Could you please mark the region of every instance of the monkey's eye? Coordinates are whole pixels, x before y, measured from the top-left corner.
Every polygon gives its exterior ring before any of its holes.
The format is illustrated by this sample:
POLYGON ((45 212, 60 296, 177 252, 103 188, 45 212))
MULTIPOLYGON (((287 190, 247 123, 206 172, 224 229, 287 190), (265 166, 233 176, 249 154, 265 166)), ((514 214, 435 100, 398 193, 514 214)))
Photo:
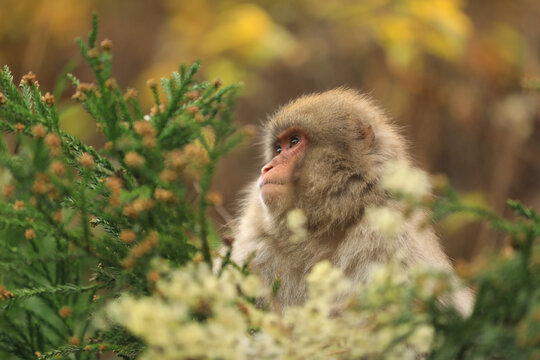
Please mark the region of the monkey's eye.
POLYGON ((282 148, 281 145, 277 144, 276 146, 275 144, 275 151, 278 155, 279 154, 282 152, 282 148))
POLYGON ((290 141, 290 147, 294 147, 296 145, 300 142, 300 137, 296 135, 292 135, 294 136, 291 136, 290 141))

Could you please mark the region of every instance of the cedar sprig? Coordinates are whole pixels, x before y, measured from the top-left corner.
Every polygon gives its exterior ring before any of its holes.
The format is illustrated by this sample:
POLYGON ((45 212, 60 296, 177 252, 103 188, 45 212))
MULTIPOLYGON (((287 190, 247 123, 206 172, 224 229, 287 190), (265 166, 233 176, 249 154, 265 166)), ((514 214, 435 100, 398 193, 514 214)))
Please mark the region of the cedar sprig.
POLYGON ((125 93, 111 76, 112 42, 106 39, 97 47, 97 17, 94 15, 88 41, 77 40, 82 55, 94 73, 95 83, 84 83, 72 74, 67 75, 76 89, 74 98, 94 119, 106 141, 104 149, 94 149, 59 127, 59 113, 63 105, 62 100, 41 89, 34 74, 28 73, 17 87, 8 68, 0 72, 0 130, 14 134, 15 146, 0 140, 0 166, 8 175, 0 211, 0 278, 5 296, 0 304, 0 355, 7 354, 26 358, 38 356, 42 358, 73 355, 96 359, 101 352, 113 350, 132 359, 143 347, 134 337, 116 338, 109 331, 101 332, 90 325, 91 316, 105 301, 126 292, 148 294, 150 290, 147 277, 151 259, 156 256, 169 259, 175 267, 189 261, 195 252, 210 245, 218 238, 211 222, 201 222, 198 218, 208 207, 199 208, 201 198, 206 199, 209 181, 218 160, 237 141, 231 115, 237 86, 219 88, 195 79, 201 63, 181 67, 168 78, 161 79, 161 87, 152 83, 151 90, 155 96, 155 107, 145 116, 135 91, 129 88, 125 93), (128 230, 136 234, 131 242, 122 241, 121 233, 128 230), (107 338, 107 349, 98 345, 100 337, 107 338), (203 131, 212 133, 213 143, 208 143, 203 131), (190 241, 193 236, 204 239, 203 244, 190 241), (40 304, 39 311, 34 309, 36 301, 40 304))

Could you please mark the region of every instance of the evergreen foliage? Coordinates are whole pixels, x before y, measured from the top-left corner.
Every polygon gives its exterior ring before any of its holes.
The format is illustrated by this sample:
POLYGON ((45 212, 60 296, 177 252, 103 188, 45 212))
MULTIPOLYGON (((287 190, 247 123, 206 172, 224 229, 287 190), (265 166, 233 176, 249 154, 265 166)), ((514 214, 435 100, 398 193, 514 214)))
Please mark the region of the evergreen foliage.
POLYGON ((3 200, 0 209, 0 325, 0 358, 35 358, 38 353, 44 358, 71 355, 78 359, 94 358, 106 348, 128 358, 137 352, 141 345, 132 336, 115 328, 104 333, 96 331, 91 322, 93 314, 109 299, 123 293, 148 294, 155 281, 150 270, 150 259, 157 256, 168 259, 174 267, 184 264, 198 252, 210 264, 210 250, 217 237, 206 217, 209 187, 216 162, 242 138, 232 127, 230 112, 237 86, 221 87, 220 83, 201 82, 194 78, 200 66, 197 61, 189 67, 183 66, 169 78, 160 79, 166 98, 163 102, 156 82, 149 83, 156 102, 149 115, 144 115, 134 90, 130 89, 124 94, 111 76, 111 43, 107 40, 97 44, 97 17, 94 17, 87 42, 77 39, 81 52, 93 71, 97 83, 86 84, 68 75, 77 90, 73 97, 90 113, 107 140, 104 148, 98 150, 86 145, 60 128, 58 112, 51 93, 43 94, 34 75, 29 72, 17 88, 7 65, 0 73, 0 128, 8 134, 0 143, 0 163, 3 177, 10 180, 3 188, 3 200))
POLYGON ((504 219, 483 208, 479 208, 465 204, 461 201, 452 187, 446 184, 441 188, 441 197, 432 205, 435 220, 453 213, 465 213, 489 223, 491 227, 498 229, 507 234, 506 245, 501 254, 486 258, 486 264, 467 265, 463 264, 457 266, 458 274, 469 282, 476 292, 475 307, 472 315, 464 319, 443 308, 433 307, 428 310, 436 331, 436 337, 430 358, 435 359, 531 359, 540 357, 540 275, 540 217, 532 208, 528 208, 516 201, 508 200, 507 204, 514 210, 516 217, 514 221, 504 219))

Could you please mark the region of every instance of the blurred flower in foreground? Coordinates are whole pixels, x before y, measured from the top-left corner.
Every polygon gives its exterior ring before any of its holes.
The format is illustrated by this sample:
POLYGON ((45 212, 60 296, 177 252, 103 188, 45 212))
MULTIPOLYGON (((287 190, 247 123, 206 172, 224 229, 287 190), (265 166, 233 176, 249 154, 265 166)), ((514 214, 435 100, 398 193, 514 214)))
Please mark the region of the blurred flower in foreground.
POLYGON ((387 207, 370 207, 366 209, 366 217, 369 223, 382 234, 383 237, 388 239, 396 236, 400 233, 404 220, 403 214, 399 211, 391 209, 387 207))
POLYGON ((290 240, 292 242, 297 242, 304 239, 308 235, 305 227, 307 219, 306 219, 305 215, 302 210, 298 209, 294 209, 289 211, 287 215, 287 226, 292 233, 290 240))
POLYGON ((243 359, 355 359, 359 358, 414 359, 429 352, 433 343, 434 331, 427 316, 417 309, 420 302, 426 300, 443 279, 421 271, 413 272, 409 280, 396 264, 381 265, 374 273, 373 282, 355 289, 341 271, 333 267, 329 261, 322 261, 314 266, 307 278, 308 298, 304 306, 291 306, 282 315, 254 306, 247 296, 265 296, 266 291, 254 275, 244 276, 234 267, 226 267, 220 277, 216 277, 206 264, 190 264, 183 269, 165 273, 157 281, 155 295, 138 299, 125 296, 108 305, 107 312, 108 316, 148 344, 140 359, 175 359, 198 358, 243 359))
POLYGON ((381 179, 381 186, 385 189, 395 194, 402 195, 412 198, 414 200, 418 200, 429 193, 431 189, 431 185, 428 175, 423 171, 413 167, 406 161, 402 160, 388 162, 385 166, 384 173, 381 179))

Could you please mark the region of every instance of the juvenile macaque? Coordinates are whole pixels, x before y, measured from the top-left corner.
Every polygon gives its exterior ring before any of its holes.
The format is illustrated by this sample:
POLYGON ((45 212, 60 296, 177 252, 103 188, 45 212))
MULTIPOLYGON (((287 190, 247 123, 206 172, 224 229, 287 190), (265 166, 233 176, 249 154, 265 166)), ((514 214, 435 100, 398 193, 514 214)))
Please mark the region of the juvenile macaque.
MULTIPOLYGON (((366 220, 365 209, 371 206, 399 207, 398 203, 379 183, 386 163, 396 160, 408 161, 408 155, 404 140, 385 116, 373 103, 353 90, 336 89, 322 93, 303 96, 278 110, 264 126, 264 155, 266 163, 262 168, 260 178, 249 186, 240 217, 236 223, 232 259, 240 264, 253 255, 250 264, 268 287, 279 277, 281 284, 276 297, 278 308, 304 303, 306 296, 306 276, 317 261, 328 260, 357 283, 368 283, 373 265, 388 263, 398 254, 405 268, 418 265, 452 272, 451 264, 441 249, 434 233, 430 228, 419 229, 421 221, 408 218, 400 233, 394 239, 388 240, 366 220), (305 215, 306 236, 297 242, 291 242, 291 231, 287 224, 287 214, 294 209, 300 209, 305 215)), ((467 289, 455 293, 449 302, 464 314, 469 314, 472 304, 472 297, 467 289)))

